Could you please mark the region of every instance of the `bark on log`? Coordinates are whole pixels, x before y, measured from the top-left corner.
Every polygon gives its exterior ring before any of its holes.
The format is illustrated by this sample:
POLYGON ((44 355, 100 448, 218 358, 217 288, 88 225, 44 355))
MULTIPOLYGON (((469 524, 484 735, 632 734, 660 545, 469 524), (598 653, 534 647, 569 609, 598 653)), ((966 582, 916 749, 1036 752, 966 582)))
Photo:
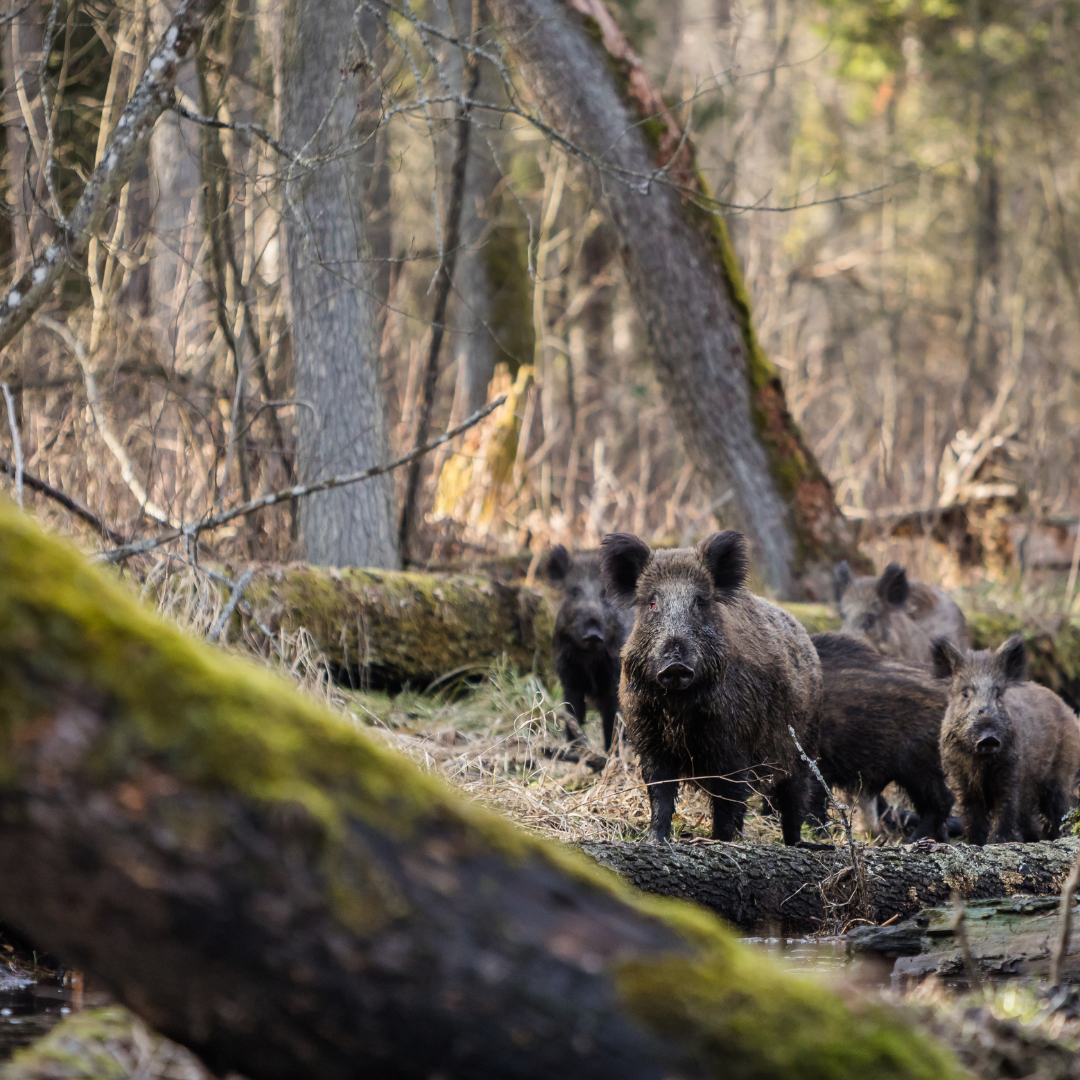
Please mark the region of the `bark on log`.
POLYGON ((718 493, 733 491, 734 524, 749 535, 766 581, 777 596, 801 593, 800 575, 844 557, 864 562, 837 507, 831 487, 788 411, 778 373, 756 339, 748 296, 723 218, 709 201, 691 146, 601 0, 491 0, 490 7, 537 101, 557 132, 596 165, 604 202, 618 235, 631 290, 649 334, 658 378, 683 432, 689 455, 718 493))
MULTIPOLYGON (((643 891, 695 901, 745 929, 776 923, 794 930, 815 930, 827 919, 826 900, 849 906, 855 888, 846 849, 820 850, 753 844, 703 842, 669 845, 592 841, 581 844, 583 851, 643 891)), ((1020 894, 1059 895, 1078 848, 1075 838, 1060 841, 982 847, 935 845, 929 850, 912 847, 862 847, 858 851, 866 869, 870 920, 880 922, 947 902, 954 888, 964 900, 990 899, 1020 894)))
POLYGON ((160 1032, 196 1050, 219 1075, 233 1069, 254 1080, 358 1077, 650 1077, 960 1077, 954 1061, 882 1006, 850 1010, 836 995, 744 949, 705 911, 632 894, 604 870, 473 805, 262 670, 214 651, 154 618, 106 576, 5 504, 0 521, 0 918, 102 982, 160 1032))

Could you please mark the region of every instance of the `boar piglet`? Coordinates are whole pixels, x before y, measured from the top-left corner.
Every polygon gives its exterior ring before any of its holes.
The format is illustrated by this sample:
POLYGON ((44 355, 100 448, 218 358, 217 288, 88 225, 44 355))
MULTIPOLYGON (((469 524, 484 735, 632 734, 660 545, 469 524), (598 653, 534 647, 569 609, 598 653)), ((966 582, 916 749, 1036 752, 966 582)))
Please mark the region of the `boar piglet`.
POLYGON ((640 538, 624 533, 608 535, 602 543, 601 570, 609 593, 634 606, 635 623, 623 651, 620 701, 629 741, 639 755, 651 805, 650 841, 667 841, 680 782, 692 781, 712 797, 712 837, 730 841, 741 829, 751 783, 771 780, 785 844, 797 843, 808 803, 810 774, 789 731, 790 725, 808 756, 815 756, 821 696, 821 669, 815 649, 803 628, 782 609, 750 593, 744 586, 747 569, 746 541, 740 534, 729 531, 709 535, 697 548, 652 551, 640 538))
POLYGON ((934 639, 935 674, 948 681, 948 704, 941 730, 941 755, 946 778, 957 799, 967 842, 974 844, 1055 839, 1060 835, 1062 815, 1076 803, 1077 778, 1080 771, 1080 731, 1075 714, 1051 691, 1027 680, 1026 650, 1021 636, 1012 636, 996 651, 960 651, 945 637, 934 639))
POLYGON ((865 576, 853 577, 848 563, 844 560, 834 568, 835 600, 843 622, 839 632, 863 642, 879 653, 921 664, 931 663, 931 640, 937 636, 946 636, 964 650, 970 646, 970 635, 966 619, 957 604, 941 589, 908 579, 904 568, 894 562, 889 564, 879 577, 865 576))
MULTIPOLYGON (((618 690, 620 674, 620 652, 629 632, 631 618, 626 610, 610 601, 600 575, 597 556, 571 557, 564 546, 559 545, 550 550, 545 572, 551 583, 562 590, 563 598, 556 616, 553 635, 553 650, 556 671, 561 681, 570 715, 583 728, 589 701, 601 713, 605 751, 610 750, 618 705, 618 690)), ((568 720, 566 730, 568 740, 573 740, 575 733, 568 720)))
MULTIPOLYGON (((882 790, 893 781, 907 792, 918 814, 914 838, 928 837, 943 841, 948 839, 948 815, 953 802, 942 768, 939 745, 942 720, 946 707, 946 687, 923 667, 881 655, 863 643, 835 632, 812 637, 822 665, 824 687, 818 763, 826 782, 873 804, 882 790)), ((819 785, 812 789, 812 817, 824 823, 827 792, 819 785)))

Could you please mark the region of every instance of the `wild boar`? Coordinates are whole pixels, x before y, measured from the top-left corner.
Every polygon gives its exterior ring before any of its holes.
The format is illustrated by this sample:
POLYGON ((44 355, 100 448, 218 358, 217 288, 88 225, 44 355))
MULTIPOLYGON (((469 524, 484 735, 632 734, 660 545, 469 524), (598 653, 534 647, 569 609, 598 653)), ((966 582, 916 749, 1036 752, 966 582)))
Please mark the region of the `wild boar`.
POLYGON ((879 577, 853 577, 848 563, 844 561, 836 566, 834 572, 835 600, 842 619, 841 633, 862 641, 880 653, 919 664, 929 664, 931 660, 931 639, 939 635, 947 637, 963 649, 970 647, 970 635, 966 620, 958 605, 942 589, 919 582, 909 582, 905 569, 895 562, 889 564, 879 577))
POLYGON ((1060 836, 1062 816, 1077 802, 1077 781, 1080 774, 1080 726, 1075 715, 1055 693, 1027 680, 1027 654, 1022 637, 1014 635, 995 651, 960 651, 945 637, 934 638, 933 649, 935 674, 948 682, 948 704, 941 730, 941 756, 946 778, 956 797, 967 843, 977 844, 1054 839, 1060 836))
MULTIPOLYGON (((913 838, 928 837, 943 841, 948 839, 948 816, 954 799, 945 781, 939 746, 942 721, 946 707, 946 686, 925 668, 879 654, 863 643, 835 632, 812 636, 822 666, 824 690, 821 718, 818 764, 826 781, 873 806, 880 792, 893 781, 909 795, 918 815, 913 838)), ((812 817, 824 822, 827 793, 819 786, 813 790, 812 817)))
MULTIPOLYGON (((562 590, 563 599, 556 616, 553 638, 555 668, 562 684, 570 717, 583 727, 589 701, 601 713, 605 752, 611 748, 618 705, 621 649, 629 633, 633 617, 626 610, 610 601, 600 577, 599 563, 596 556, 571 556, 564 546, 558 545, 549 553, 546 565, 547 580, 562 590)), ((577 735, 568 719, 566 730, 568 742, 577 735)))
POLYGON ((609 594, 634 609, 634 626, 623 650, 620 700, 628 739, 639 755, 652 809, 648 837, 654 842, 668 841, 679 783, 692 781, 712 797, 712 837, 730 841, 741 829, 751 783, 771 781, 785 844, 797 844, 808 805, 811 774, 796 745, 795 738, 809 757, 816 754, 822 687, 820 662, 807 633, 788 613, 746 590, 747 556, 745 539, 734 531, 711 534, 695 548, 653 551, 639 537, 625 533, 610 534, 601 545, 601 573, 609 594))

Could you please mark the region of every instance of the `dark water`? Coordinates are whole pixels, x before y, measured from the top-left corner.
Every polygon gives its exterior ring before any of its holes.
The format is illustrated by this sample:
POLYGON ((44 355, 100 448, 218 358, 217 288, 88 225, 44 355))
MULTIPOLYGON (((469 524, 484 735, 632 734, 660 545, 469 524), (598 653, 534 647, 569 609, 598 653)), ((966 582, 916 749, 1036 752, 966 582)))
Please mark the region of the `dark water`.
POLYGON ((71 987, 63 985, 63 976, 50 972, 0 972, 0 1061, 8 1059, 15 1051, 43 1036, 71 1010, 71 987))
POLYGON ((843 971, 851 966, 845 943, 837 938, 776 937, 746 936, 741 939, 746 944, 769 955, 794 971, 805 973, 822 973, 843 971))

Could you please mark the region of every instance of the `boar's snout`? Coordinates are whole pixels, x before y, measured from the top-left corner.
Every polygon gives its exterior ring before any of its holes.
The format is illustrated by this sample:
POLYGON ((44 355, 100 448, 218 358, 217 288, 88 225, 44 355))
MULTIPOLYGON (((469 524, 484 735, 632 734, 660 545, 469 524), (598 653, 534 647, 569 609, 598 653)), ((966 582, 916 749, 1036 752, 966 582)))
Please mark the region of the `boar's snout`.
POLYGON ((977 740, 975 748, 978 755, 989 755, 996 754, 1001 748, 1001 741, 997 736, 990 734, 985 734, 977 740))
POLYGON ((604 633, 603 628, 598 620, 593 619, 586 622, 581 635, 581 639, 582 643, 588 645, 604 641, 604 633))
POLYGON ((665 689, 684 690, 691 685, 695 677, 695 669, 680 661, 671 661, 658 671, 656 679, 665 689))

